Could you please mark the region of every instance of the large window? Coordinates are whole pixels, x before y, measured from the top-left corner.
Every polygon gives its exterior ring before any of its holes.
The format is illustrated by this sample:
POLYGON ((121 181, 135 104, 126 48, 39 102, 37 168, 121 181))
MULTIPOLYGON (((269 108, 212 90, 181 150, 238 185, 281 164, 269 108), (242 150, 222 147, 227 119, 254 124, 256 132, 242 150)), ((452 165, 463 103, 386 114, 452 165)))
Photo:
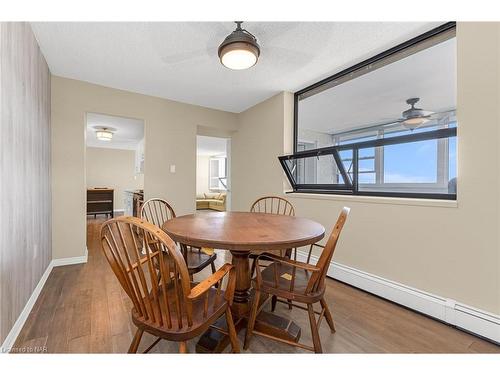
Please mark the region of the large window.
POLYGON ((454 23, 448 23, 300 91, 295 94, 295 105, 294 154, 279 158, 294 191, 344 194, 456 199, 456 43, 454 23))

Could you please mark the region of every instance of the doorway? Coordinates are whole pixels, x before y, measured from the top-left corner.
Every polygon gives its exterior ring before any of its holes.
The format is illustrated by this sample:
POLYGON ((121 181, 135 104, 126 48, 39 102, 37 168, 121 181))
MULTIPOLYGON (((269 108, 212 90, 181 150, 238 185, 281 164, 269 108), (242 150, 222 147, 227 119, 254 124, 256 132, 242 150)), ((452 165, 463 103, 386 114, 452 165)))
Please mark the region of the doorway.
POLYGON ((145 152, 144 127, 144 120, 94 113, 86 113, 86 144, 85 155, 87 198, 86 204, 87 210, 87 222, 89 226, 89 220, 100 221, 117 216, 139 216, 139 208, 144 198, 144 156, 145 152))
POLYGON ((230 172, 231 160, 231 142, 230 138, 197 135, 197 144, 196 185, 196 206, 197 212, 208 211, 229 211, 231 207, 231 176, 230 172))

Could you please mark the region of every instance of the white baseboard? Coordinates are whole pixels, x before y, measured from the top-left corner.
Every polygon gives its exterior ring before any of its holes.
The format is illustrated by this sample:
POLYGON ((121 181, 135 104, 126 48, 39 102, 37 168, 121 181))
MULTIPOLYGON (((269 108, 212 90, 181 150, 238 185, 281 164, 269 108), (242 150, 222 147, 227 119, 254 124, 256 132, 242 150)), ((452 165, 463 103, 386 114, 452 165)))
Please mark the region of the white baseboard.
POLYGON ((2 344, 1 349, 1 353, 8 353, 11 349, 16 340, 30 313, 41 291, 51 272, 53 267, 52 262, 50 262, 37 285, 31 295, 22 311, 6 338, 2 344))
POLYGON ((84 263, 87 263, 88 257, 88 249, 86 248, 83 256, 54 259, 51 261, 53 267, 69 265, 84 263))
MULTIPOLYGON (((500 316, 467 305, 456 301, 429 293, 344 265, 332 261, 329 267, 327 275, 338 280, 422 313, 449 324, 494 341, 500 344, 500 316)), ((307 253, 298 250, 297 259, 301 261, 306 261, 307 253)), ((318 257, 313 255, 310 263, 317 263, 318 257)))
POLYGON ((86 247, 84 256, 56 259, 55 259, 50 262, 41 278, 24 307, 21 313, 1 346, 0 353, 7 353, 11 350, 29 315, 45 284, 53 268, 59 266, 76 264, 81 263, 86 263, 88 258, 88 250, 86 247))
POLYGON ((114 214, 124 214, 124 211, 126 210, 122 209, 115 209, 113 210, 114 214))

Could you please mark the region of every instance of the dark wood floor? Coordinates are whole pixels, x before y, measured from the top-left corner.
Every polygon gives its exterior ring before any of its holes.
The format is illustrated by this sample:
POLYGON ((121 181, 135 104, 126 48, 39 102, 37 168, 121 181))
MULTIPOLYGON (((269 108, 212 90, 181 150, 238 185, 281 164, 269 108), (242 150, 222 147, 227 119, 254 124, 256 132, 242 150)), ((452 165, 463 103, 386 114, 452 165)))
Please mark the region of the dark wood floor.
MULTIPOLYGON (((14 346, 15 350, 43 348, 50 353, 125 353, 128 348, 135 330, 130 318, 131 303, 117 282, 99 248, 97 239, 98 227, 102 220, 88 220, 88 263, 54 268, 14 346)), ((336 322, 337 332, 331 335, 327 324, 322 324, 320 332, 324 351, 331 353, 474 353, 500 352, 500 347, 451 327, 349 286, 329 279, 326 298, 330 305, 336 322)), ((261 353, 292 353, 305 351, 255 336, 248 352, 261 353)), ((306 313, 298 309, 288 310, 286 306, 278 304, 277 313, 290 317, 303 328, 302 339, 310 342, 309 326, 306 313)), ((152 350, 158 353, 178 353, 178 345, 163 341, 152 350)), ((227 252, 221 250, 218 254, 218 265, 231 260, 227 252)), ((144 350, 154 339, 146 333, 138 350, 144 350)), ((189 350, 193 353, 196 341, 192 340, 189 344, 189 350)), ((196 276, 201 280, 207 274, 196 276)), ((243 339, 243 331, 238 336, 243 339)))

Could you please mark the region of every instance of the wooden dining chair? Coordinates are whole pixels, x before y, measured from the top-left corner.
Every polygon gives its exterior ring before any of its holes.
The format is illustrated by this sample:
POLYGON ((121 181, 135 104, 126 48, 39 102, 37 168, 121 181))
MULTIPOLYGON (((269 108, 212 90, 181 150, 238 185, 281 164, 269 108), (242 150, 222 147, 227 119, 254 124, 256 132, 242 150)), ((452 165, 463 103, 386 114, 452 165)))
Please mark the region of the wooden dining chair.
POLYGON ((250 209, 250 212, 265 213, 270 213, 275 214, 282 215, 295 216, 295 210, 293 206, 289 201, 284 198, 276 196, 266 196, 258 199, 253 203, 250 209))
MULTIPOLYGON (((148 200, 141 206, 140 213, 141 218, 161 228, 164 222, 176 217, 174 210, 168 202, 159 198, 153 198, 148 200)), ((192 279, 192 275, 199 272, 209 265, 211 266, 212 273, 216 273, 215 265, 215 261, 217 257, 216 253, 208 254, 204 253, 200 248, 197 248, 180 244, 181 250, 187 265, 188 270, 192 279)))
POLYGON ((148 352, 162 339, 179 342, 179 349, 181 353, 187 352, 186 341, 202 334, 218 319, 225 314, 227 325, 227 332, 219 328, 214 328, 229 336, 233 352, 240 352, 230 308, 233 298, 236 281, 234 267, 226 263, 217 272, 198 284, 190 282, 188 270, 183 256, 171 238, 159 228, 144 220, 134 217, 119 217, 105 222, 101 228, 101 245, 105 256, 119 282, 133 303, 131 313, 133 322, 137 329, 128 352, 136 353, 144 331, 158 338, 144 352, 148 352), (223 292, 221 285, 227 274, 227 288, 223 292))
MULTIPOLYGON (((350 209, 345 206, 339 216, 337 221, 316 265, 298 261, 268 253, 264 253, 256 258, 256 276, 253 280, 255 293, 253 299, 245 340, 244 349, 248 348, 252 335, 255 334, 305 349, 319 353, 323 352, 318 329, 324 316, 332 333, 335 332, 335 325, 330 311, 324 298, 325 290, 325 278, 342 229, 349 213, 350 209), (313 343, 312 347, 301 343, 287 340, 254 330, 256 317, 262 308, 268 301, 271 296, 275 296, 278 302, 289 304, 291 299, 293 306, 308 311, 313 343), (260 257, 273 258, 273 263, 262 270, 259 266, 260 257), (321 304, 321 311, 315 311, 313 306, 317 303, 321 304), (261 294, 267 295, 266 299, 261 305, 260 300, 261 294), (319 315, 318 321, 316 321, 315 313, 319 315)), ((307 258, 310 259, 310 253, 307 258)))
MULTIPOLYGON (((250 212, 261 213, 267 213, 280 215, 295 216, 295 210, 293 206, 289 201, 284 198, 276 196, 266 196, 258 199, 253 203, 250 209, 250 212)), ((255 259, 258 254, 256 253, 254 254, 250 254, 250 259, 255 259)), ((279 250, 280 256, 285 256, 285 250, 279 250)), ((251 275, 253 276, 255 262, 252 265, 252 271, 251 275)), ((291 254, 286 254, 289 256, 291 254)))
MULTIPOLYGON (((249 212, 278 214, 279 215, 295 216, 295 210, 293 205, 289 201, 284 198, 276 196, 265 196, 256 200, 252 205, 249 212)), ((256 263, 255 260, 259 253, 250 253, 249 258, 252 259, 251 270, 251 276, 253 277, 255 270, 256 263)), ((290 250, 278 250, 280 256, 286 256, 290 257, 290 250)), ((265 259, 265 256, 260 259, 264 261, 269 259, 265 259)), ((292 305, 289 303, 289 309, 292 309, 292 305)), ((277 303, 273 299, 273 304, 277 303)), ((296 248, 295 251, 296 254, 296 248)))

